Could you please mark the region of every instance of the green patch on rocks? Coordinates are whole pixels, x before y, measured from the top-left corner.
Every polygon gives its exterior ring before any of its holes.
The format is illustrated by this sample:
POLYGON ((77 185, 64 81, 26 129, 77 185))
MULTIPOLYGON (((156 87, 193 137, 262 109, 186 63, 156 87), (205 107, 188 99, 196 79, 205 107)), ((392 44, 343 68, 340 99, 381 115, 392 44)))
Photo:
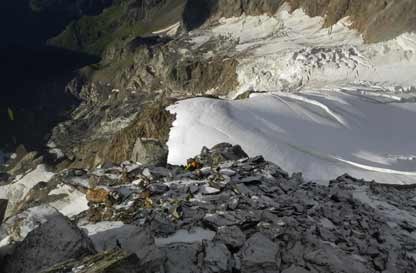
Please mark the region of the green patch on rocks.
POLYGON ((171 1, 161 0, 151 4, 140 4, 133 1, 125 0, 119 0, 100 14, 96 16, 85 16, 69 24, 63 32, 49 41, 50 44, 76 51, 80 51, 96 55, 101 55, 106 47, 112 44, 122 41, 128 41, 133 39, 138 36, 143 36, 150 35, 152 32, 173 24, 179 21, 181 17, 184 5, 184 0, 177 0, 171 1))

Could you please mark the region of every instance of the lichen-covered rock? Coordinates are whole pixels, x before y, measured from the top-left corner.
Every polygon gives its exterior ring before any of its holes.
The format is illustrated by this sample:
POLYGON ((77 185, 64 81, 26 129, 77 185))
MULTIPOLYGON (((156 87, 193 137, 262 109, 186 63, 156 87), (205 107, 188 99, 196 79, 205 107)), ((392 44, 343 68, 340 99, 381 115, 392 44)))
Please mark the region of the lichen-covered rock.
POLYGON ((74 272, 83 273, 137 273, 146 272, 146 269, 141 266, 138 257, 134 254, 129 254, 121 250, 114 250, 110 251, 104 252, 95 255, 87 257, 81 260, 71 260, 54 266, 41 272, 42 273, 70 273, 74 272))
POLYGON ((111 202, 111 196, 109 191, 103 188, 96 188, 92 189, 88 189, 87 194, 86 192, 86 197, 89 202, 96 203, 106 203, 111 202))

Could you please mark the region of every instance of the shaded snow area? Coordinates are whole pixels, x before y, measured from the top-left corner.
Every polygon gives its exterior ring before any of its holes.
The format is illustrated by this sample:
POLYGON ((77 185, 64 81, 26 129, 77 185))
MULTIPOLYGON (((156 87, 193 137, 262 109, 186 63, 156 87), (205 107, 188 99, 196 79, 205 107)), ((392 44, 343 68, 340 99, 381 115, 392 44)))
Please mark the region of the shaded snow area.
POLYGON ((385 103, 379 99, 362 95, 344 90, 330 93, 306 91, 295 94, 281 93, 262 95, 243 101, 226 101, 204 98, 189 99, 169 108, 169 110, 177 115, 168 144, 170 148, 169 162, 179 164, 184 162, 204 146, 212 146, 220 142, 238 143, 252 156, 260 154, 291 172, 302 171, 307 179, 318 180, 328 180, 347 172, 356 177, 388 183, 416 183, 416 129, 412 124, 416 115, 416 103, 385 103))
POLYGON ((236 44, 234 52, 229 53, 240 61, 237 69, 239 85, 231 97, 247 91, 267 92, 266 96, 255 96, 245 101, 225 101, 200 98, 183 101, 168 108, 173 113, 177 114, 168 143, 170 151, 169 163, 182 164, 204 146, 212 146, 219 142, 229 142, 241 145, 251 155, 261 154, 290 172, 303 172, 307 179, 327 181, 345 173, 361 178, 388 183, 416 183, 416 129, 413 125, 416 115, 416 34, 404 34, 391 41, 375 44, 366 44, 357 32, 349 28, 349 19, 345 18, 331 28, 322 28, 323 17, 309 18, 300 9, 290 14, 283 9, 274 16, 244 16, 237 18, 223 19, 215 27, 192 33, 192 40, 196 47, 202 47, 207 41, 221 37, 236 44))

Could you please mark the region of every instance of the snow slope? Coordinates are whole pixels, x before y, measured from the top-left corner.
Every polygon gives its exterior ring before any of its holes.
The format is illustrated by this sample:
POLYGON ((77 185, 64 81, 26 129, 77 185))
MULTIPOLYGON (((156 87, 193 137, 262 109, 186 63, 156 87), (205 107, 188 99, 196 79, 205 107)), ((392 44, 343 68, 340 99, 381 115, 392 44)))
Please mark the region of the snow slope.
POLYGON ((204 145, 209 147, 221 142, 228 142, 241 145, 252 156, 261 154, 290 172, 302 171, 307 179, 323 181, 348 173, 358 178, 375 179, 379 182, 392 183, 416 183, 416 127, 412 126, 416 117, 416 103, 387 103, 377 97, 364 96, 354 92, 342 90, 332 92, 303 91, 296 94, 284 93, 276 93, 256 96, 250 99, 241 101, 231 101, 199 98, 183 101, 168 109, 178 117, 174 123, 168 144, 170 148, 169 163, 183 164, 186 160, 199 152, 204 145))
POLYGON ((202 47, 205 42, 222 37, 236 43, 235 51, 228 53, 239 59, 238 72, 239 87, 235 91, 234 96, 246 91, 267 91, 266 95, 256 96, 244 101, 228 101, 200 98, 183 101, 167 109, 177 115, 168 142, 170 152, 168 162, 181 165, 190 157, 199 152, 203 146, 211 146, 221 142, 240 144, 251 155, 261 154, 290 172, 302 171, 308 180, 327 181, 345 173, 361 178, 388 183, 416 183, 416 130, 414 123, 416 114, 416 34, 405 34, 388 42, 366 45, 359 34, 349 28, 348 17, 330 29, 322 29, 323 17, 309 18, 300 9, 292 14, 283 9, 274 16, 243 16, 238 18, 224 19, 215 27, 192 33, 192 40, 196 47, 202 47))

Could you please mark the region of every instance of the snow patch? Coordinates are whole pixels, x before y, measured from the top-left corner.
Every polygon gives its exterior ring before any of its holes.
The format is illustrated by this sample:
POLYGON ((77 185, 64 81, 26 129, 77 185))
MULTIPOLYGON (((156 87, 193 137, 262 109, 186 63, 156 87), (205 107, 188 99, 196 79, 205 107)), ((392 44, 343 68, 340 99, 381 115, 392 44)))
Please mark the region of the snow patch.
POLYGON ((88 201, 85 196, 85 194, 81 192, 70 186, 63 184, 59 184, 57 188, 50 192, 48 196, 65 196, 54 202, 50 203, 50 206, 56 208, 59 212, 68 217, 71 217, 79 214, 80 213, 89 209, 88 205, 88 201))
POLYGON ((193 243, 198 242, 200 243, 204 240, 209 240, 209 241, 213 239, 216 233, 210 230, 208 230, 198 227, 196 227, 196 228, 190 231, 186 230, 179 230, 177 231, 172 235, 168 237, 164 238, 163 237, 155 238, 155 242, 157 246, 162 246, 174 243, 193 243))
MULTIPOLYGON (((48 182, 55 174, 47 170, 45 165, 38 165, 34 170, 28 173, 22 177, 17 177, 13 183, 6 185, 0 187, 0 199, 9 199, 8 211, 14 207, 29 191, 31 189, 40 182, 48 182)), ((6 216, 8 215, 6 211, 6 216)))
POLYGON ((181 23, 179 22, 176 23, 165 28, 157 31, 151 33, 157 35, 164 34, 168 36, 175 36, 178 31, 180 27, 181 23))

